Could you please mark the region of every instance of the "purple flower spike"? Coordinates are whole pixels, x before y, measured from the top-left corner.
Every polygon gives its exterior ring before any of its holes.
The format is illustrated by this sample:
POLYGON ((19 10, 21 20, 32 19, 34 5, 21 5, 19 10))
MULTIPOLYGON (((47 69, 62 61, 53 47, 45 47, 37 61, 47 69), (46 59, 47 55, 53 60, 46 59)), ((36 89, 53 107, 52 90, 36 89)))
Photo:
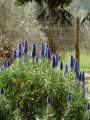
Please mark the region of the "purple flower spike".
POLYGON ((24 54, 27 54, 28 49, 28 45, 27 41, 25 41, 24 46, 24 54))
POLYGON ((0 94, 3 95, 4 93, 4 89, 2 87, 0 90, 0 94))
POLYGON ((82 75, 82 82, 85 82, 85 74, 83 70, 82 75))
POLYGON ((47 103, 50 104, 51 104, 52 100, 52 98, 53 97, 49 96, 47 98, 47 103))
POLYGON ((41 56, 43 57, 45 54, 45 47, 43 43, 42 42, 41 51, 41 56))
POLYGON ((10 61, 8 59, 7 61, 7 67, 11 66, 10 65, 10 61))
POLYGON ((5 59, 3 64, 5 69, 7 66, 7 60, 5 59))
POLYGON ((67 63, 65 66, 64 75, 67 75, 68 73, 68 68, 67 63))
POLYGON ((18 50, 18 56, 21 57, 22 55, 22 44, 20 42, 18 50))
POLYGON ((69 94, 67 99, 69 103, 70 102, 72 101, 72 96, 70 95, 69 94))
POLYGON ((19 47, 19 49, 22 50, 22 44, 20 42, 19 47))
POLYGON ((83 80, 82 79, 82 73, 80 71, 79 76, 79 81, 83 80))
POLYGON ((62 59, 60 65, 60 70, 63 70, 63 64, 62 59))
POLYGON ((17 56, 16 50, 14 50, 13 53, 13 59, 15 60, 17 56))
POLYGON ((79 71, 77 69, 76 74, 76 80, 79 80, 79 71))
POLYGON ((58 50, 56 53, 56 66, 58 66, 58 50))
POLYGON ((51 59, 51 54, 49 46, 47 49, 47 58, 50 59, 51 59))
POLYGON ((53 68, 56 67, 56 59, 54 55, 52 57, 52 66, 53 68))
POLYGON ((74 66, 76 62, 77 61, 76 58, 73 58, 74 66))
POLYGON ((47 48, 48 50, 48 45, 47 43, 44 47, 44 56, 48 57, 47 56, 48 52, 47 48))
POLYGON ((82 86, 83 92, 85 95, 85 74, 83 70, 82 75, 82 86))
POLYGON ((78 71, 78 63, 76 59, 75 64, 74 72, 78 71))
POLYGON ((3 64, 4 66, 4 68, 6 68, 10 66, 10 61, 7 59, 5 59, 3 64))
POLYGON ((31 56, 33 59, 36 55, 36 45, 34 43, 32 46, 31 56))
POLYGON ((88 103, 87 106, 87 110, 90 110, 90 103, 88 103))
POLYGON ((70 65, 72 72, 74 68, 74 59, 72 55, 71 54, 71 58, 70 65))
POLYGON ((22 52, 19 48, 19 54, 18 52, 19 59, 22 55, 22 52))

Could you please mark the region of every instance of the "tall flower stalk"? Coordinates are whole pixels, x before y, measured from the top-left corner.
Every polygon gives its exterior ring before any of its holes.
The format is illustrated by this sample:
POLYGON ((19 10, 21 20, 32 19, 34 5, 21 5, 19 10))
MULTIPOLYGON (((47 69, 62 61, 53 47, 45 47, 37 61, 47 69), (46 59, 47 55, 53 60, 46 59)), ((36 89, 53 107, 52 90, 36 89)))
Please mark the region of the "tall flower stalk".
POLYGON ((31 53, 31 57, 34 58, 36 57, 36 45, 34 44, 33 43, 31 53))

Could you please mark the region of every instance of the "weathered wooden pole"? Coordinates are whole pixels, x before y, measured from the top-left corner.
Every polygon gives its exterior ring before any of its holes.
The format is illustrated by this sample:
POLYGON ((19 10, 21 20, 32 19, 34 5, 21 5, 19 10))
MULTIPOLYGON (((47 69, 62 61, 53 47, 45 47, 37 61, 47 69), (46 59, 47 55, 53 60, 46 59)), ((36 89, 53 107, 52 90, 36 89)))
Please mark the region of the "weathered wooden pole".
POLYGON ((78 64, 78 68, 80 68, 80 19, 81 18, 77 17, 76 26, 76 35, 75 48, 75 54, 78 64))

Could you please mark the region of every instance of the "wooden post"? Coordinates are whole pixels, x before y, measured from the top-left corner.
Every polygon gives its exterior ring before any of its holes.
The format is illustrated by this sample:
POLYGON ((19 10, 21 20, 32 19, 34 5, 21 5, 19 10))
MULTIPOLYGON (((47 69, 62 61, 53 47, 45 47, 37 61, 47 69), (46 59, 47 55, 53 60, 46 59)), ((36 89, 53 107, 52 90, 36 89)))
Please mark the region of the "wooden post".
POLYGON ((75 49, 75 54, 78 64, 78 68, 80 68, 80 19, 81 18, 77 17, 76 30, 76 36, 75 49))

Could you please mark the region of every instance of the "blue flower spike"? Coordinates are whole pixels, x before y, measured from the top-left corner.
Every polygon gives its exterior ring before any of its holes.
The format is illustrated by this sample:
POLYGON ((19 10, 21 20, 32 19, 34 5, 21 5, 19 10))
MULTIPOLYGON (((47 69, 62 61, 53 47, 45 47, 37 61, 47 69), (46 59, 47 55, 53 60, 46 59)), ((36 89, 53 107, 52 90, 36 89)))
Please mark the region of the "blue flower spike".
POLYGON ((51 54, 50 49, 51 48, 47 47, 47 58, 50 59, 51 59, 51 54))
POLYGON ((35 58, 36 54, 36 45, 34 44, 32 45, 31 56, 33 58, 35 58))
POLYGON ((17 54, 16 50, 13 50, 13 60, 15 60, 17 56, 17 54))
POLYGON ((63 70, 63 61, 61 60, 60 66, 60 70, 63 70))
POLYGON ((7 59, 5 59, 3 64, 4 68, 8 68, 10 65, 10 61, 7 59))
POLYGON ((47 98, 47 103, 50 104, 51 104, 52 100, 52 98, 53 97, 49 96, 47 98))
POLYGON ((3 95, 4 93, 4 89, 2 87, 0 90, 0 94, 3 95))
POLYGON ((80 70, 79 77, 79 81, 83 80, 82 79, 82 74, 80 70))
POLYGON ((76 80, 79 80, 79 70, 77 70, 76 73, 76 80))
POLYGON ((69 94, 67 98, 68 105, 69 104, 71 104, 72 100, 72 96, 69 94))
POLYGON ((55 68, 56 66, 56 59, 54 54, 52 57, 52 68, 55 68))
POLYGON ((7 60, 5 58, 3 64, 4 68, 8 67, 7 66, 7 60))
POLYGON ((75 69, 74 67, 74 72, 78 71, 78 63, 76 59, 74 63, 75 69))
POLYGON ((22 50, 22 44, 20 42, 19 47, 19 49, 22 50))
POLYGON ((47 57, 48 49, 47 51, 48 45, 49 44, 45 44, 44 49, 44 56, 47 57))
POLYGON ((71 54, 71 59, 70 63, 71 71, 73 71, 74 67, 74 59, 72 55, 71 54))
POLYGON ((68 102, 72 102, 72 97, 69 93, 67 100, 68 98, 68 102))
POLYGON ((18 50, 18 53, 19 59, 22 55, 22 46, 20 42, 18 50))
POLYGON ((87 106, 87 110, 90 110, 90 103, 88 103, 87 106))
POLYGON ((82 75, 82 82, 85 82, 85 72, 83 70, 82 75))
POLYGON ((58 51, 57 50, 55 55, 56 57, 56 66, 58 66, 58 51))
POLYGON ((22 56, 22 53, 20 49, 18 54, 19 58, 22 56))
POLYGON ((84 96, 85 96, 85 91, 86 93, 85 86, 85 74, 83 70, 82 75, 82 88, 84 96))
POLYGON ((65 66, 64 75, 67 75, 68 73, 68 65, 66 64, 65 66))
POLYGON ((45 53, 45 47, 43 43, 42 42, 41 49, 41 56, 44 57, 45 53))
POLYGON ((28 44, 26 40, 24 43, 24 54, 26 55, 28 51, 28 44))
POLYGON ((10 62, 11 61, 7 60, 7 67, 10 67, 10 62))

